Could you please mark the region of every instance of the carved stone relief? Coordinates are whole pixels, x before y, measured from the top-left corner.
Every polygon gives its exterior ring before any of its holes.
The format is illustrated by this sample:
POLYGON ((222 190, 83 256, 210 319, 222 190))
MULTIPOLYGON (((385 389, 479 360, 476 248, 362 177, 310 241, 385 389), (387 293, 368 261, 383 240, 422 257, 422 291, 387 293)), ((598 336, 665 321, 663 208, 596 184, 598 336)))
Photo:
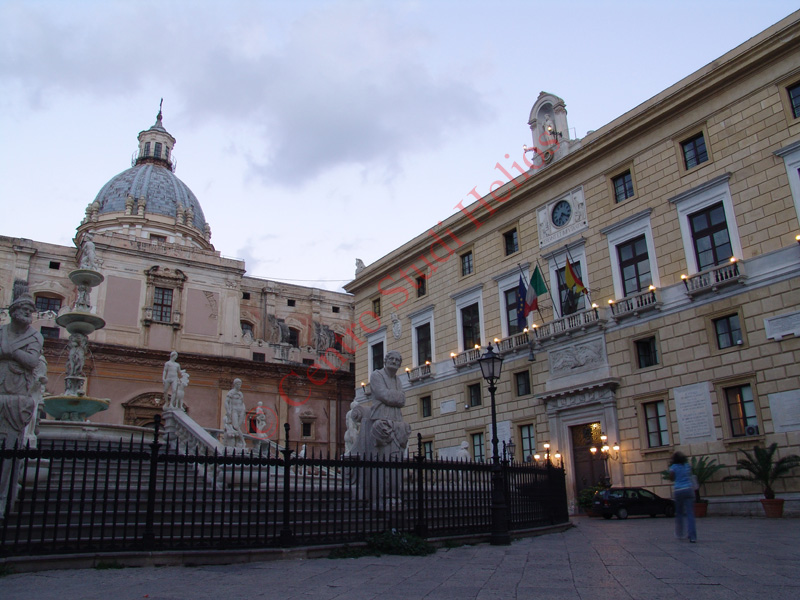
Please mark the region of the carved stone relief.
POLYGON ((550 369, 552 377, 567 375, 571 373, 594 369, 605 365, 607 361, 604 350, 604 344, 602 339, 595 339, 563 348, 550 350, 550 369))

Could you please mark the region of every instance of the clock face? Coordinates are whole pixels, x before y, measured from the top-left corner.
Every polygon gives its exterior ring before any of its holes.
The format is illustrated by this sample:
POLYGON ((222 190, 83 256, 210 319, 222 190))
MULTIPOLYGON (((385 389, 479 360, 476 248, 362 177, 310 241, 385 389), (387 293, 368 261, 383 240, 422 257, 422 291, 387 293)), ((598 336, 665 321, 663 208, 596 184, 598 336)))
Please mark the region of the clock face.
POLYGON ((571 216, 571 206, 569 202, 565 200, 560 200, 554 207, 552 213, 552 221, 554 225, 561 227, 565 225, 569 220, 571 216))

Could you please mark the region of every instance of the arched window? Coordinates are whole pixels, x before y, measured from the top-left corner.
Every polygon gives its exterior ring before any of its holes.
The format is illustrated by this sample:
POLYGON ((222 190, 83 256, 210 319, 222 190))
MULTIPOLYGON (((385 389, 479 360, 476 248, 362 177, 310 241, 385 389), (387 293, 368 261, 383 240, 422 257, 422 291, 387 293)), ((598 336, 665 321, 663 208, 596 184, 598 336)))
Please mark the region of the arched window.
POLYGON ((246 321, 241 321, 240 324, 243 336, 248 334, 248 332, 252 338, 254 336, 253 329, 253 324, 250 323, 246 321))
POLYGON ((35 294, 35 305, 38 312, 52 311, 58 313, 62 305, 62 298, 53 294, 48 294, 35 294))

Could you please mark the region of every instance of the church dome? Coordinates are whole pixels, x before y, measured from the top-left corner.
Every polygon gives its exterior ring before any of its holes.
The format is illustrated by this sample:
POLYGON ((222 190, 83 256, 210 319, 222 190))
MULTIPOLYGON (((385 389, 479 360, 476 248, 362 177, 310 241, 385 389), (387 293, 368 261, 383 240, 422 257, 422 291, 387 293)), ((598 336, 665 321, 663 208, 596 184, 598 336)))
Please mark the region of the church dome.
POLYGON ((137 199, 142 198, 146 199, 146 210, 148 214, 156 214, 176 218, 180 210, 192 212, 192 219, 190 224, 201 231, 205 229, 206 221, 201 207, 196 197, 189 187, 182 181, 166 165, 142 162, 120 173, 107 182, 96 196, 95 201, 99 206, 98 214, 125 212, 126 200, 130 197, 137 199))
POLYGON ((139 147, 133 158, 131 167, 115 176, 106 183, 86 209, 86 215, 79 229, 79 236, 86 232, 117 234, 155 240, 161 243, 172 243, 184 246, 188 245, 207 250, 214 248, 210 243, 210 229, 198 200, 189 187, 174 174, 175 162, 172 151, 176 141, 163 127, 161 109, 152 128, 138 133, 139 147))

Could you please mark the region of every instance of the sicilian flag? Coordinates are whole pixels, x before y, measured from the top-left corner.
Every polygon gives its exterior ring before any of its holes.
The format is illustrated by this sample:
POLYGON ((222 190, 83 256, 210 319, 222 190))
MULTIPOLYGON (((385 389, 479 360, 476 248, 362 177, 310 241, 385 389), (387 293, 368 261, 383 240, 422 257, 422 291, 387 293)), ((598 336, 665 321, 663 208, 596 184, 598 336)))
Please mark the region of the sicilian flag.
POLYGON ((517 316, 517 326, 520 331, 527 327, 527 316, 530 311, 526 311, 526 301, 527 295, 525 283, 521 275, 520 274, 517 296, 517 306, 516 310, 517 316))
POLYGON ((546 294, 548 290, 538 265, 537 265, 531 278, 530 282, 530 286, 528 286, 525 298, 525 303, 524 314, 526 318, 532 311, 538 310, 538 298, 546 294))
POLYGON ((565 281, 566 287, 572 290, 577 296, 586 291, 585 286, 575 272, 567 257, 566 261, 565 272, 565 281))

